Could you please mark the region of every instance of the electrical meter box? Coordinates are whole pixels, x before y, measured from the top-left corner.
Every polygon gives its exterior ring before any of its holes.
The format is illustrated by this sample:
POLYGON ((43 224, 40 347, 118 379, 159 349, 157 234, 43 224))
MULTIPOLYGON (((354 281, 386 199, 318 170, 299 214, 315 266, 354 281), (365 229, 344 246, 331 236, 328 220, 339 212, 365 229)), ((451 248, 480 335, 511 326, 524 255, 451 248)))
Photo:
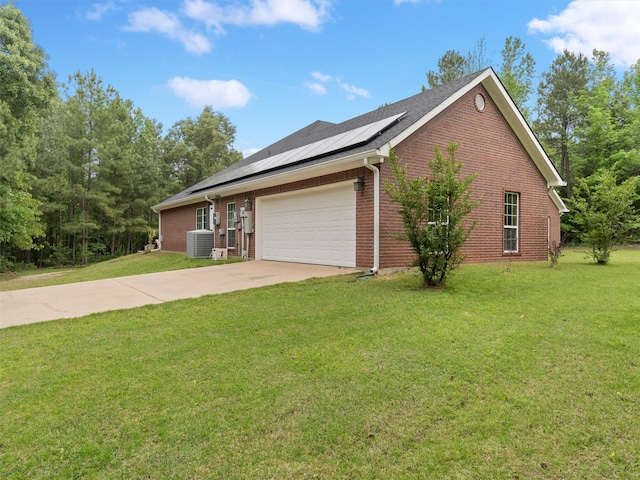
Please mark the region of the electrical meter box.
POLYGON ((253 211, 245 211, 244 213, 243 220, 244 226, 243 224, 243 229, 244 233, 248 234, 252 234, 254 232, 253 225, 253 211))

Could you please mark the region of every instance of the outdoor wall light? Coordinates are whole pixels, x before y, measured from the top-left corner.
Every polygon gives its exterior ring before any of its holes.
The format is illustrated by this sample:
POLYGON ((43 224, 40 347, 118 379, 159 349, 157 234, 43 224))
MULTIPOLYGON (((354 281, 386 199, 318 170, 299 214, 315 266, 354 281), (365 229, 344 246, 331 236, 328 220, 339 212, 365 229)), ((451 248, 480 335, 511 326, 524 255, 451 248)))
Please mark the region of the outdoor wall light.
POLYGON ((245 208, 247 209, 251 209, 253 203, 251 198, 246 198, 244 204, 245 202, 245 208))
POLYGON ((364 177, 362 176, 360 176, 356 178, 353 185, 354 189, 354 191, 363 191, 364 187, 364 177))

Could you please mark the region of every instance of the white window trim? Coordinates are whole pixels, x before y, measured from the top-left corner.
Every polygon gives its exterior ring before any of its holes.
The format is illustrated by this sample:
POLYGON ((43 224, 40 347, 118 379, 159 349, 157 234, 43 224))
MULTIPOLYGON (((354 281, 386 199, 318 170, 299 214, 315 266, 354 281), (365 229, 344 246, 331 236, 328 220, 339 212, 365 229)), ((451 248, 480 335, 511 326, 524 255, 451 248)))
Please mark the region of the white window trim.
POLYGON ((236 234, 235 221, 236 206, 235 202, 228 202, 227 205, 227 249, 236 249, 236 237, 235 239, 236 234), (231 236, 229 233, 230 231, 234 231, 233 238, 234 236, 233 245, 229 245, 230 240, 231 236), (230 213, 235 214, 230 220, 230 213), (233 206, 231 210, 230 208, 231 204, 233 206))
MULTIPOLYGON (((515 214, 516 220, 515 225, 507 225, 505 219, 506 214, 503 210, 503 249, 505 254, 510 254, 519 253, 519 232, 520 210, 520 194, 516 192, 509 191, 505 191, 503 197, 503 206, 507 206, 507 195, 511 195, 515 196, 515 214), (507 230, 515 230, 515 249, 511 250, 505 249, 506 233, 507 230)), ((514 205, 511 202, 510 205, 514 205)))
POLYGON ((207 229, 207 208, 205 207, 198 207, 200 208, 196 208, 196 230, 202 230, 207 229), (201 220, 201 225, 200 223, 201 220))

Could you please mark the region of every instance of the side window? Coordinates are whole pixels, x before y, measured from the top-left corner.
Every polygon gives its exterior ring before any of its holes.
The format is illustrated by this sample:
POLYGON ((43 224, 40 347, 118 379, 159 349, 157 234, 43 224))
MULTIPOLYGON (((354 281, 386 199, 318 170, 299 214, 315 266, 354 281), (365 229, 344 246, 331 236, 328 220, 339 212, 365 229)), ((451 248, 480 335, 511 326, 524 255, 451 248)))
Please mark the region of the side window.
POLYGON ((504 197, 504 253, 517 253, 519 249, 519 194, 512 192, 505 192, 504 197))
POLYGON ((449 198, 442 198, 435 203, 433 207, 428 208, 428 225, 434 225, 447 226, 449 223, 449 198), (444 204, 446 199, 446 205, 444 204))
POLYGON ((227 248, 235 248, 236 241, 235 218, 236 217, 235 202, 227 203, 227 248))
POLYGON ((196 230, 202 230, 207 228, 206 221, 207 214, 207 210, 205 206, 201 208, 197 208, 196 211, 196 230))

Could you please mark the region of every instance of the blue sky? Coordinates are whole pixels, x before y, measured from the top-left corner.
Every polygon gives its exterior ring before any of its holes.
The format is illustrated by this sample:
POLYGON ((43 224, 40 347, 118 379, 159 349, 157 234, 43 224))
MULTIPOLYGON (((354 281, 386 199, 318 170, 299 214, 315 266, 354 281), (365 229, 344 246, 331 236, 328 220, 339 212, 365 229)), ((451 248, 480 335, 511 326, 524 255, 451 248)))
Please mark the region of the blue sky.
POLYGON ((554 57, 564 48, 589 54, 595 48, 608 51, 621 72, 640 59, 640 1, 627 0, 193 0, 11 0, 31 22, 35 42, 50 56, 49 65, 63 83, 71 73, 94 71, 125 98, 131 99, 144 114, 161 122, 166 130, 179 120, 198 116, 206 104, 225 114, 237 128, 235 148, 247 154, 264 147, 316 120, 340 122, 419 92, 428 70, 437 70, 437 60, 450 48, 465 54, 484 36, 493 67, 498 70, 501 59, 500 52, 508 35, 521 38, 536 61, 538 74, 548 69, 554 57))

